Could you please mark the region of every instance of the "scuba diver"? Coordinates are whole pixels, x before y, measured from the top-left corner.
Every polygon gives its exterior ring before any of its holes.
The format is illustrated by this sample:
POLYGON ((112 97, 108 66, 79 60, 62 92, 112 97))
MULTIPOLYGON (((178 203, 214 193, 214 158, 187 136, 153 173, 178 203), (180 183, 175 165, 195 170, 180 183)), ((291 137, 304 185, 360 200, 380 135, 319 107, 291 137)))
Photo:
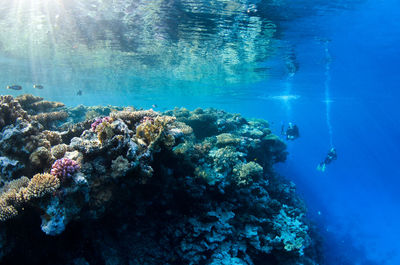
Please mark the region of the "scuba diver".
POLYGON ((317 166, 317 170, 324 172, 326 168, 326 165, 330 164, 332 161, 337 159, 337 155, 336 150, 333 146, 328 153, 324 161, 322 162, 317 166))
POLYGON ((294 140, 300 137, 299 130, 298 126, 296 124, 292 124, 291 122, 288 123, 288 127, 285 132, 285 127, 283 124, 281 130, 281 134, 286 136, 286 140, 294 140))

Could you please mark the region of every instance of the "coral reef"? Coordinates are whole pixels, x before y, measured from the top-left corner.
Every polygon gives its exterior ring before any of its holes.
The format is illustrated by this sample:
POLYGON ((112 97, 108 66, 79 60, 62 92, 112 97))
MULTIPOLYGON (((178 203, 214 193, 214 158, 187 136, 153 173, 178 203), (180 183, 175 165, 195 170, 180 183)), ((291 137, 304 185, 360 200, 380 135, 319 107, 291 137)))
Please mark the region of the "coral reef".
POLYGON ((176 109, 162 113, 147 110, 123 109, 110 107, 66 109, 59 104, 42 103, 42 98, 26 95, 16 100, 5 95, 2 109, 14 118, 3 124, 0 140, 0 163, 2 187, 0 191, 0 260, 5 263, 23 264, 38 264, 46 258, 47 263, 68 264, 158 264, 319 264, 317 247, 312 229, 307 220, 305 207, 295 192, 295 186, 274 172, 273 165, 286 159, 286 145, 269 130, 267 122, 260 120, 247 120, 239 115, 213 109, 176 109), (47 125, 32 118, 47 108, 63 108, 66 113, 72 113, 65 124, 57 126, 57 122, 47 125), (26 238, 36 242, 29 253, 21 253, 26 238), (24 229, 24 237, 14 236, 17 228, 24 229), (47 236, 38 236, 36 230, 41 229, 47 236), (37 222, 39 213, 41 218, 41 224, 37 222))

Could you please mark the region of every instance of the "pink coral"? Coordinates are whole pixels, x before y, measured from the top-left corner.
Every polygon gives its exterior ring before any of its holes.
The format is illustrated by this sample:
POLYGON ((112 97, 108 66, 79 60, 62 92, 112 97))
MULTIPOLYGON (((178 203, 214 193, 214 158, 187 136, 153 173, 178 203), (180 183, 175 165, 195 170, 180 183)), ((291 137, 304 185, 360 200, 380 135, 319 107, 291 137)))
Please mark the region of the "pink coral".
POLYGON ((80 169, 80 168, 79 164, 75 161, 68 158, 63 158, 55 161, 52 166, 51 173, 52 175, 57 177, 61 180, 63 180, 68 177, 70 177, 80 169))
POLYGON ((96 131, 97 126, 101 124, 103 122, 108 122, 108 123, 112 122, 112 118, 108 116, 101 118, 97 118, 91 125, 91 129, 94 131, 96 131))

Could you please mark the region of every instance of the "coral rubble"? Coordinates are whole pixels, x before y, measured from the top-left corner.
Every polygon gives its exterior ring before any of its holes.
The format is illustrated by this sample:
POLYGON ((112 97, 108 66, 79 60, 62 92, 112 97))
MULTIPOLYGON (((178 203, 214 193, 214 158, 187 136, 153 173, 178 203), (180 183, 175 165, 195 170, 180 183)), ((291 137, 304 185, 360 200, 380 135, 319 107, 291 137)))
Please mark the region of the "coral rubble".
POLYGON ((36 118, 42 113, 54 113, 54 109, 65 108, 61 103, 50 103, 34 96, 26 95, 15 99, 10 96, 1 96, 0 121, 0 168, 1 172, 0 207, 0 261, 18 263, 35 262, 46 258, 47 263, 70 264, 318 264, 318 252, 311 229, 305 216, 305 207, 295 192, 294 185, 276 174, 272 164, 286 160, 285 144, 271 132, 266 121, 248 120, 238 115, 212 109, 191 111, 184 109, 175 109, 164 113, 130 108, 87 108, 63 109, 64 113, 73 113, 73 118, 62 125, 36 118), (33 237, 40 250, 22 254, 19 247, 26 243, 26 237, 33 237), (23 227, 24 237, 14 236, 18 227, 23 227), (39 226, 47 236, 37 236, 39 226), (42 223, 36 223, 39 215, 42 223), (62 253, 55 249, 66 249, 62 253))

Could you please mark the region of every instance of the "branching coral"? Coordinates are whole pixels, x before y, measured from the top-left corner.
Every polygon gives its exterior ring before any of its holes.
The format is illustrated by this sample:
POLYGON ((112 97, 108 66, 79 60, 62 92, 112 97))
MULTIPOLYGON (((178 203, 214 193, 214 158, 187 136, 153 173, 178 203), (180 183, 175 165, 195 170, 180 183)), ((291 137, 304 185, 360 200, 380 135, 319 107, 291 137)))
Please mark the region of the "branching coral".
POLYGON ((34 198, 39 198, 44 196, 48 194, 51 194, 57 190, 60 186, 60 181, 56 176, 46 173, 42 174, 37 174, 33 176, 28 185, 24 191, 24 197, 26 200, 30 200, 34 198))
POLYGON ((0 221, 5 221, 19 214, 19 209, 21 209, 25 203, 33 199, 40 198, 53 193, 55 191, 60 187, 60 180, 56 177, 47 173, 42 174, 37 174, 33 176, 30 180, 26 177, 22 177, 18 179, 7 183, 0 191, 0 221))
POLYGON ((0 221, 5 221, 14 217, 18 215, 19 211, 18 211, 24 201, 23 193, 23 189, 28 185, 29 179, 25 177, 21 177, 20 179, 14 180, 7 183, 0 191, 0 221))
POLYGON ((70 177, 80 169, 80 167, 78 163, 71 159, 67 158, 64 158, 56 160, 52 166, 51 173, 52 175, 57 177, 58 178, 62 181, 69 177, 70 177))
POLYGON ((14 123, 18 118, 27 119, 28 119, 28 115, 22 108, 18 101, 14 100, 12 96, 6 95, 8 96, 0 96, 0 130, 5 126, 14 123))
MULTIPOLYGON (((159 136, 166 130, 167 126, 174 121, 175 121, 175 117, 169 116, 158 116, 154 118, 146 116, 145 116, 137 127, 136 130, 136 137, 137 137, 143 140, 148 145, 156 141, 159 136)), ((167 138, 167 140, 171 140, 171 138, 167 138)), ((168 145, 171 145, 170 141, 168 145)))
POLYGON ((238 185, 247 185, 255 181, 263 175, 263 168, 257 163, 252 161, 248 163, 241 163, 236 165, 233 170, 233 174, 235 181, 238 185))
POLYGON ((102 144, 107 140, 112 138, 114 135, 112 125, 108 122, 104 121, 106 122, 103 122, 96 127, 96 131, 98 138, 99 142, 102 144))
POLYGON ((112 124, 113 120, 113 118, 109 117, 103 117, 105 118, 100 118, 95 120, 91 125, 91 129, 97 133, 98 139, 101 144, 103 144, 107 139, 111 139, 114 135, 112 124))
POLYGON ((97 127, 102 123, 105 122, 112 123, 113 119, 111 117, 107 116, 106 117, 100 118, 95 119, 95 120, 91 125, 91 127, 92 131, 96 132, 97 127))

